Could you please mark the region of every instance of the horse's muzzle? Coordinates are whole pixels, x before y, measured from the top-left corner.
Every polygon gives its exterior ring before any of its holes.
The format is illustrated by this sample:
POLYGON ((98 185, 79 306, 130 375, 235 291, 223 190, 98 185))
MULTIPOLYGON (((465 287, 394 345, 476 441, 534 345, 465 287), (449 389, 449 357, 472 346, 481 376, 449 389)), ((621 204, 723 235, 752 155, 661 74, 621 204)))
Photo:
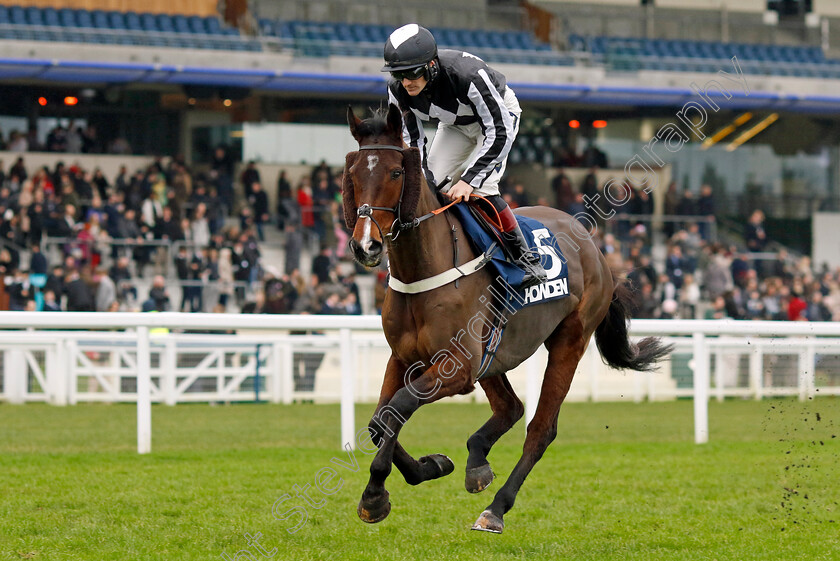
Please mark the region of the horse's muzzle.
POLYGON ((349 246, 356 260, 363 265, 367 267, 374 267, 380 264, 382 256, 382 243, 374 239, 369 240, 366 247, 361 247, 363 246, 352 237, 349 241, 349 246))

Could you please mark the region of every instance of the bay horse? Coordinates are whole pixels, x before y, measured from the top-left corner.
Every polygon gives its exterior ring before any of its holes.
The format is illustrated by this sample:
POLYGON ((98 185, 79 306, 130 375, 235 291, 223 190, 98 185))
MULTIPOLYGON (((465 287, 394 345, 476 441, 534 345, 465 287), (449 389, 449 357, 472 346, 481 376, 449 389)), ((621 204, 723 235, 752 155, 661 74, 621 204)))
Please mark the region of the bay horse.
MULTIPOLYGON (((347 154, 342 186, 345 222, 354 231, 349 243, 356 260, 368 267, 378 266, 386 249, 393 283, 385 298, 381 316, 385 336, 391 350, 378 403, 369 427, 371 439, 379 448, 370 466, 370 477, 356 512, 367 523, 379 522, 389 515, 391 505, 385 482, 394 464, 411 485, 448 475, 455 469, 452 460, 439 453, 415 459, 397 442, 401 427, 420 406, 450 396, 473 392, 494 309, 490 288, 496 278, 489 268, 479 268, 467 276, 460 276, 476 256, 465 235, 458 236, 460 223, 445 210, 423 177, 419 149, 405 147, 402 138, 402 114, 393 104, 386 112, 381 109, 363 121, 348 107, 347 116, 351 132, 360 149, 347 154)), ((634 344, 628 339, 629 289, 615 279, 600 251, 573 217, 549 207, 518 208, 516 213, 536 219, 552 231, 564 256, 562 266, 568 268, 568 296, 523 308, 508 316, 503 337, 488 371, 478 380, 489 401, 493 416, 467 440, 466 489, 472 493, 483 491, 495 477, 486 458, 494 443, 522 417, 524 408, 505 374, 527 359, 544 343, 549 354, 535 417, 529 422, 522 456, 508 478, 472 528, 501 534, 504 526, 503 516, 509 511, 524 480, 556 436, 559 410, 569 389, 575 370, 593 334, 604 361, 617 369, 648 370, 670 350, 653 337, 634 344)))

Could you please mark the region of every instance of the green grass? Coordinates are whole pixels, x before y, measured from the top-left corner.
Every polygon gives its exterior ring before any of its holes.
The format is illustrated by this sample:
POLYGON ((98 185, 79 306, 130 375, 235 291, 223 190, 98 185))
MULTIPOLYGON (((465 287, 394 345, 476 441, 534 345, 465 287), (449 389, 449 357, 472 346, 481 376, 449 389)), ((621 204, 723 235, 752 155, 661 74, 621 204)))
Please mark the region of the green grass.
MULTIPOLYGON (((514 559, 661 560, 840 560, 840 438, 840 399, 822 398, 804 403, 790 400, 732 401, 710 404, 710 444, 694 446, 691 401, 637 404, 566 404, 560 414, 559 436, 527 480, 500 536, 468 531, 518 460, 525 431, 521 422, 493 449, 490 459, 498 478, 484 494, 470 495, 462 488, 466 438, 489 416, 488 406, 442 403, 422 408, 405 426, 401 440, 414 455, 444 452, 456 462, 454 475, 410 488, 395 469, 388 482, 393 509, 388 519, 374 526, 361 523, 355 507, 366 481, 371 456, 356 451, 357 473, 338 467, 343 488, 327 497, 314 490, 315 474, 335 457, 348 459, 339 449, 339 407, 310 405, 156 406, 153 411, 153 454, 137 456, 133 405, 23 406, 0 405, 0 559, 157 560, 219 559, 248 547, 243 534, 262 532, 261 543, 269 550, 277 548, 275 559, 314 560, 514 559), (309 506, 309 521, 294 535, 285 530, 294 520, 278 521, 272 515, 271 504, 298 484, 324 503, 319 510, 309 506)), ((373 407, 359 405, 356 417, 362 427, 373 407)))

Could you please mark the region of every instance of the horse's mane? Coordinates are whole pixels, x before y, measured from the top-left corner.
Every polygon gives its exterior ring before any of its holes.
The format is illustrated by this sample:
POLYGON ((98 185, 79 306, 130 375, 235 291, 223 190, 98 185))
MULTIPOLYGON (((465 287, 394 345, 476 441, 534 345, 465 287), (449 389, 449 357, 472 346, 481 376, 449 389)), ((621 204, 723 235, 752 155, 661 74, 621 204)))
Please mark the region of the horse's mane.
POLYGON ((387 127, 387 121, 388 109, 381 107, 380 108, 372 110, 372 117, 362 120, 357 127, 357 132, 361 137, 378 136, 382 134, 387 127))

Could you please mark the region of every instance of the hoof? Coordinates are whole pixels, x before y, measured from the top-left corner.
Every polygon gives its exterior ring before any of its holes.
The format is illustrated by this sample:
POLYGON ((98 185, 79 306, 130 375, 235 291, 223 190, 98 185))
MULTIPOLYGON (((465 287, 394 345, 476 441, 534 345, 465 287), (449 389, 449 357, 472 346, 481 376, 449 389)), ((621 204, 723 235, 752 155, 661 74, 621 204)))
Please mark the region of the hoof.
POLYGON ((465 487, 468 492, 473 493, 479 493, 488 487, 493 481, 495 476, 489 464, 485 464, 475 468, 470 468, 466 469, 465 487))
POLYGON ((455 467, 453 461, 448 457, 442 454, 432 454, 419 459, 420 464, 424 466, 428 471, 424 480, 431 480, 446 476, 452 473, 455 467))
POLYGON ((365 522, 373 524, 384 520, 390 512, 391 508, 391 504, 389 500, 389 493, 384 490, 384 494, 377 497, 373 500, 366 500, 364 495, 358 506, 357 512, 360 519, 365 522))
POLYGON ((498 534, 502 533, 504 526, 502 518, 497 516, 488 510, 484 510, 472 527, 473 530, 483 531, 498 534))

